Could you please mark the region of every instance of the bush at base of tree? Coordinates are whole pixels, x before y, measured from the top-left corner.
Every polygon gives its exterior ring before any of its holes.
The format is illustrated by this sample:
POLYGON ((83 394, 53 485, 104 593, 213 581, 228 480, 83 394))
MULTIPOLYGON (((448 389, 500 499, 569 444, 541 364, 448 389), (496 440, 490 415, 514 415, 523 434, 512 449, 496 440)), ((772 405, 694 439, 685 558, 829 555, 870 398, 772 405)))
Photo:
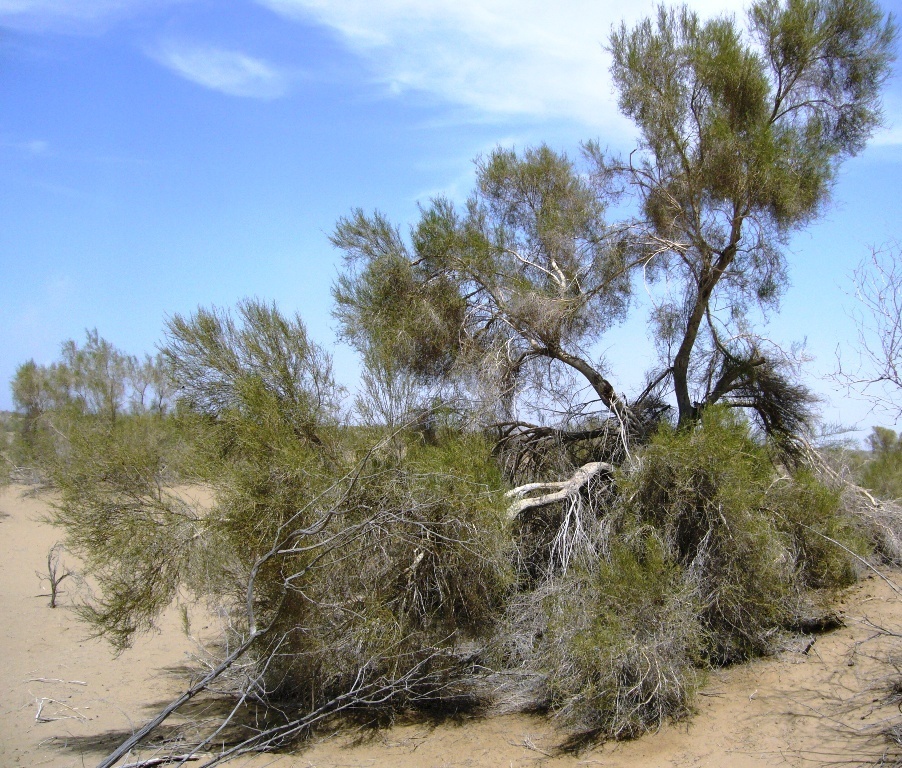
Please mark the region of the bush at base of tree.
POLYGON ((606 738, 632 738, 669 720, 679 720, 691 713, 693 696, 704 662, 703 652, 705 635, 696 594, 653 531, 628 541, 612 541, 611 550, 592 571, 577 571, 562 579, 542 605, 548 622, 547 635, 536 662, 545 679, 545 700, 572 732, 606 738))
POLYGON ((634 468, 625 470, 620 489, 622 523, 626 528, 651 525, 663 539, 672 558, 684 568, 700 602, 702 619, 709 634, 710 658, 727 663, 767 650, 774 627, 791 622, 804 607, 801 599, 807 590, 836 588, 850 584, 856 577, 855 559, 829 539, 857 552, 866 553, 866 541, 851 519, 839 513, 839 497, 803 472, 791 475, 777 471, 766 447, 752 439, 748 425, 726 410, 708 409, 697 426, 681 432, 663 428, 646 449, 634 468))
POLYGON ((709 408, 696 426, 678 431, 665 426, 617 475, 615 492, 597 508, 594 521, 583 520, 582 549, 569 569, 549 561, 544 578, 531 591, 513 596, 498 637, 499 660, 520 676, 502 692, 514 701, 550 708, 574 732, 617 738, 630 737, 690 713, 693 693, 702 669, 771 652, 785 633, 819 610, 812 590, 826 591, 824 598, 857 578, 857 555, 867 556, 867 539, 857 522, 840 511, 838 495, 803 472, 791 475, 776 468, 766 447, 754 440, 748 424, 726 409, 709 408))

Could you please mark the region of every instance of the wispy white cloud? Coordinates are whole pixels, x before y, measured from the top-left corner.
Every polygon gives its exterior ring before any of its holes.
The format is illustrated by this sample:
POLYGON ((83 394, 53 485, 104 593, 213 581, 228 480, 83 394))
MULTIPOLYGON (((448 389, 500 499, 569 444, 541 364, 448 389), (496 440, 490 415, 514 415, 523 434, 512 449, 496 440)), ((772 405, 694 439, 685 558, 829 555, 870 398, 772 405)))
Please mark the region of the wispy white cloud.
POLYGON ((13 150, 18 153, 30 157, 45 156, 49 154, 51 149, 49 144, 46 140, 34 138, 36 139, 16 140, 0 139, 0 146, 13 150))
MULTIPOLYGON (((572 119, 592 128, 628 130, 617 109, 608 72, 609 58, 603 49, 613 25, 652 13, 657 0, 641 0, 627 5, 606 0, 564 0, 554 4, 541 0, 387 0, 256 0, 284 17, 320 24, 333 30, 348 48, 368 61, 378 79, 394 92, 420 90, 483 114, 572 119)), ((692 4, 704 15, 725 10, 741 11, 745 0, 698 0, 692 4)))
POLYGON ((146 10, 157 10, 162 6, 174 4, 183 0, 0 0, 0 25, 32 31, 93 32, 130 15, 146 10))
POLYGON ((179 41, 167 41, 151 52, 152 57, 181 76, 199 85, 234 96, 264 99, 278 98, 287 92, 289 85, 289 77, 277 68, 265 61, 237 51, 179 41))

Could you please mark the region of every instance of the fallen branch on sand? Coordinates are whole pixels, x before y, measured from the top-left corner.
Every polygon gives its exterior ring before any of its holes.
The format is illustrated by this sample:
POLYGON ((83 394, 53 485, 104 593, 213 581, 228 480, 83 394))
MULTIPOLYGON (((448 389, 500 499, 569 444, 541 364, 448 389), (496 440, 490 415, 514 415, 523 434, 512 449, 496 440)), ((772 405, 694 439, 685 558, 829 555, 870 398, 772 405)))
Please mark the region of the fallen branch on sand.
POLYGON ((170 764, 177 764, 191 761, 191 762, 199 760, 200 757, 187 754, 183 755, 174 755, 167 757, 159 757, 126 764, 118 767, 121 768, 151 768, 155 766, 170 764))
POLYGON ((29 678, 26 682, 58 683, 86 686, 88 682, 76 680, 67 680, 40 677, 38 678, 29 678))
POLYGON ((85 717, 79 713, 77 709, 64 703, 51 698, 43 697, 37 700, 38 708, 35 717, 35 721, 41 723, 46 723, 68 719, 76 719, 84 722, 85 717), (47 703, 55 704, 73 712, 73 715, 66 715, 49 717, 42 714, 44 707, 47 703))

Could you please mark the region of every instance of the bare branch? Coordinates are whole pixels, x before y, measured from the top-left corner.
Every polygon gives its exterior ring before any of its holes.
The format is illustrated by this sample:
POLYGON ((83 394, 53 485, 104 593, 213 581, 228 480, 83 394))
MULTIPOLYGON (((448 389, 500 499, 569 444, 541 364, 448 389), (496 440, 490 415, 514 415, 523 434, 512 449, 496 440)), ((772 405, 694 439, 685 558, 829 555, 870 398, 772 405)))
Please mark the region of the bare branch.
POLYGON ((841 356, 838 351, 838 370, 833 378, 850 388, 859 391, 877 407, 889 411, 898 421, 902 416, 902 246, 897 243, 881 248, 873 248, 870 257, 861 262, 853 274, 854 296, 858 303, 858 311, 853 314, 858 332, 859 365, 854 370, 844 369, 841 356))
POLYGON ((615 466, 606 462, 589 462, 581 467, 567 480, 555 482, 540 482, 526 484, 512 489, 504 495, 508 498, 517 498, 536 491, 552 491, 543 495, 529 498, 520 498, 508 507, 508 518, 514 520, 524 511, 563 501, 577 493, 595 477, 601 473, 613 474, 615 466))

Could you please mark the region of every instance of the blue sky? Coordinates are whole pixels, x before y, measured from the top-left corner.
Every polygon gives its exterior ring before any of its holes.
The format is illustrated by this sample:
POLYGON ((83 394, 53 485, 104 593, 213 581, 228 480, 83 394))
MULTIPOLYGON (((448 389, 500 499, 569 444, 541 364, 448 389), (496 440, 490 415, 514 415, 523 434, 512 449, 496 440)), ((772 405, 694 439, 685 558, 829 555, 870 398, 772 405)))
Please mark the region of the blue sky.
MULTIPOLYGON (((300 312, 314 337, 333 349, 339 374, 351 385, 356 374, 352 352, 335 342, 329 290, 340 261, 327 239, 337 219, 357 206, 384 211, 401 225, 414 221, 417 203, 441 192, 463 200, 473 183, 473 158, 499 145, 522 147, 542 141, 575 155, 580 141, 594 138, 615 150, 629 150, 635 142, 634 128, 617 113, 603 46, 613 23, 632 22, 652 11, 653 3, 564 0, 554 5, 530 0, 229 0, 0 0, 0 409, 12 407, 7 383, 19 364, 30 358, 49 364, 66 338, 82 339, 89 327, 130 353, 150 352, 161 339, 165 316, 211 305, 230 306, 245 295, 275 300, 283 310, 300 312)), ((790 245, 791 287, 769 330, 783 345, 806 339, 814 360, 808 367, 809 382, 825 397, 825 419, 864 426, 892 421, 836 394, 822 377, 834 368, 835 348, 855 340, 845 283, 870 246, 902 238, 899 177, 902 170, 902 81, 895 75, 885 93, 886 126, 862 155, 846 163, 836 186, 834 204, 823 219, 795 237, 790 245)), ((605 343, 618 386, 629 392, 652 359, 640 316, 605 343)), ((703 14, 744 8, 744 2, 691 2, 703 14)))

